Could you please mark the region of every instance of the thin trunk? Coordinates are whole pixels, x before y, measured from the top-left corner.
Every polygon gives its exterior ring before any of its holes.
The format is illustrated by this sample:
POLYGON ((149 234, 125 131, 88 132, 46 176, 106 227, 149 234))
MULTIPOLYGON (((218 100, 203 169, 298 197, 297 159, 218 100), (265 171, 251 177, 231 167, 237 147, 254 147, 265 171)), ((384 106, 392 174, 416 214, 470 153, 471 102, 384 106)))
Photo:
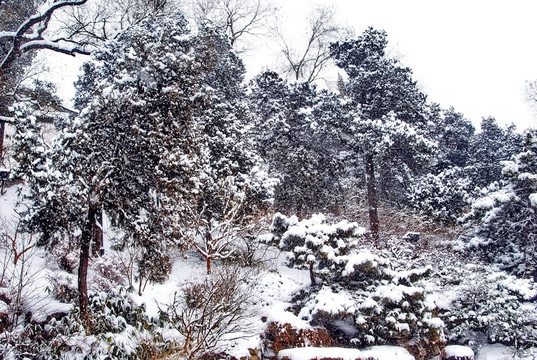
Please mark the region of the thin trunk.
POLYGON ((206 258, 207 270, 207 275, 211 274, 211 261, 213 253, 212 248, 213 242, 212 235, 210 231, 206 231, 206 246, 207 254, 206 258))
POLYGON ((524 248, 524 252, 525 268, 524 277, 530 279, 537 283, 537 260, 535 256, 535 252, 537 249, 536 243, 532 235, 530 235, 528 229, 530 223, 528 220, 523 230, 524 248))
POLYGON ((4 121, 0 121, 0 160, 3 159, 4 146, 5 128, 5 123, 4 121))
POLYGON ((369 211, 370 232, 375 242, 378 242, 379 238, 379 229, 378 206, 378 201, 376 189, 374 160, 372 155, 365 155, 365 168, 367 188, 367 196, 369 211))
POLYGON ((90 316, 89 311, 89 305, 87 281, 87 277, 90 254, 91 243, 95 232, 94 228, 96 227, 95 222, 96 220, 97 208, 95 204, 90 204, 85 224, 81 234, 80 255, 78 274, 78 280, 79 302, 81 321, 88 327, 90 316))
POLYGON ((102 228, 103 220, 103 214, 102 210, 97 212, 96 219, 96 223, 94 229, 94 233, 92 245, 92 255, 93 257, 97 257, 101 256, 101 249, 103 242, 103 232, 102 228))
POLYGON ((313 270, 313 265, 315 264, 311 263, 309 265, 309 269, 311 284, 313 286, 317 285, 316 284, 315 278, 313 270))

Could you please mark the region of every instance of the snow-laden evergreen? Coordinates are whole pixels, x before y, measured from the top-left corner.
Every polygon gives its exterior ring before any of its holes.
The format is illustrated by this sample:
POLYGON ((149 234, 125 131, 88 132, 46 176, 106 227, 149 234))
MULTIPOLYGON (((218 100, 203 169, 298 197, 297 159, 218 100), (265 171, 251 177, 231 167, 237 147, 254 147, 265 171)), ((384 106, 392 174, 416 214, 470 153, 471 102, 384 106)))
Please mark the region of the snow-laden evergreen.
MULTIPOLYGON (((535 356, 537 327, 536 282, 537 133, 531 129, 520 136, 513 127, 500 128, 493 118, 484 118, 480 133, 458 112, 429 103, 408 69, 388 53, 386 32, 369 28, 356 37, 331 45, 332 57, 346 76, 339 75, 338 93, 306 83, 287 84, 278 73, 267 70, 245 83, 245 69, 230 40, 209 21, 199 21, 195 32, 180 12, 159 16, 170 2, 135 0, 129 16, 146 6, 154 7, 110 40, 96 47, 76 84, 75 113, 59 106, 53 87, 41 81, 24 87, 24 98, 14 92, 0 107, 10 115, 0 117, 9 130, 0 166, 5 193, 0 194, 0 358, 71 359, 311 359, 316 357, 395 359, 479 358, 489 359, 508 354, 522 358, 535 356), (72 114, 54 118, 50 110, 72 114), (44 120, 55 132, 44 134, 44 120)), ((0 90, 8 89, 13 73, 0 77, 0 90)), ((11 1, 1 5, 18 11, 11 1)), ((9 23, 1 13, 0 25, 9 23)))

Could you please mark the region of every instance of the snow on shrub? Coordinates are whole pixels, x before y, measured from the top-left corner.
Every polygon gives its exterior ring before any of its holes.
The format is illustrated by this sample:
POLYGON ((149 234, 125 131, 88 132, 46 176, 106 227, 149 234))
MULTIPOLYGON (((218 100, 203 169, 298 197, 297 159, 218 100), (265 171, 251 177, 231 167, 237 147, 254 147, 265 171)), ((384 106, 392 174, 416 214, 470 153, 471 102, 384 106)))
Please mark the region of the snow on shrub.
POLYGON ((299 222, 295 215, 289 218, 279 213, 274 216, 271 228, 274 238, 279 244, 280 249, 287 253, 287 265, 299 269, 309 269, 312 284, 314 284, 316 275, 326 280, 336 276, 341 275, 341 271, 336 271, 336 266, 340 268, 350 250, 358 244, 358 238, 367 231, 356 223, 344 220, 335 224, 327 224, 324 214, 315 214, 310 218, 299 222))
POLYGON ((279 247, 288 253, 288 266, 301 269, 308 269, 323 280, 323 284, 312 288, 307 295, 301 294, 295 299, 297 315, 315 326, 323 326, 329 330, 335 339, 343 343, 364 346, 377 344, 406 345, 410 344, 414 351, 424 352, 432 356, 437 355, 444 344, 443 323, 436 315, 436 305, 426 301, 426 290, 420 283, 431 274, 431 267, 403 269, 400 263, 384 255, 376 254, 366 249, 359 249, 360 238, 366 232, 355 223, 344 221, 334 224, 327 224, 324 216, 319 214, 299 222, 296 217, 288 218, 280 214, 276 214, 271 228, 275 239, 279 239, 279 247))
POLYGON ((490 343, 501 343, 519 348, 529 348, 537 343, 537 284, 529 279, 520 279, 491 267, 475 265, 466 265, 468 266, 451 268, 448 275, 451 280, 445 284, 443 295, 452 294, 450 301, 440 314, 447 326, 450 340, 454 342, 475 345, 479 338, 484 336, 490 343))
POLYGON ((162 336, 156 327, 156 323, 145 315, 145 308, 135 305, 123 291, 114 291, 95 293, 90 296, 90 307, 94 318, 89 328, 84 327, 80 319, 78 310, 73 310, 69 314, 58 317, 51 317, 40 323, 34 322, 28 322, 0 335, 0 357, 5 356, 21 357, 37 359, 69 359, 89 357, 99 359, 128 359, 151 358, 175 348, 177 344, 170 340, 164 340, 162 336))

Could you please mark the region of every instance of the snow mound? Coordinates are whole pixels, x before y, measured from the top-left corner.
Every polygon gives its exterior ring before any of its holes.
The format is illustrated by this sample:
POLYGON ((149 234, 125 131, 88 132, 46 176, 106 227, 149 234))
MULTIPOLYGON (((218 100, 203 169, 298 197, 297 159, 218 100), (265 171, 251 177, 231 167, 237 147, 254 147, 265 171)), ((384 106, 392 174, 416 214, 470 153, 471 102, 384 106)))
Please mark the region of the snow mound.
POLYGON ((352 360, 361 359, 362 353, 357 349, 342 348, 330 347, 323 348, 307 347, 302 348, 296 348, 283 350, 278 353, 278 359, 287 358, 291 360, 305 360, 325 358, 340 358, 344 360, 352 360))
POLYGON ((456 357, 459 358, 469 358, 473 359, 474 357, 474 353, 472 349, 466 346, 456 345, 449 345, 451 346, 446 346, 444 351, 445 353, 445 357, 448 358, 456 357))
POLYGON ((533 360, 537 354, 537 349, 531 349, 527 351, 527 354, 517 354, 515 350, 504 345, 500 344, 492 344, 488 345, 485 345, 479 350, 475 359, 478 360, 513 360, 511 359, 520 360, 533 360))
POLYGON ((365 359, 371 358, 377 360, 416 360, 405 348, 394 346, 373 346, 362 350, 362 357, 365 359))

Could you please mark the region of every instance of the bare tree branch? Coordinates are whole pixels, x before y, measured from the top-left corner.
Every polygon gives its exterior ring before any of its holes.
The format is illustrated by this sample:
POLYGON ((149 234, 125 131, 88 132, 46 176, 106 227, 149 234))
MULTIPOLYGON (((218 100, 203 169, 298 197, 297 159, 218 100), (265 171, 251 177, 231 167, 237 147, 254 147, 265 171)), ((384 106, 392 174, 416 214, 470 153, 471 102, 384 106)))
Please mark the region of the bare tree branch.
POLYGON ((87 54, 83 49, 78 49, 73 46, 67 46, 59 41, 47 40, 43 38, 44 34, 48 27, 50 19, 54 12, 61 8, 72 6, 78 6, 84 4, 88 0, 67 0, 63 1, 58 1, 54 2, 43 11, 32 16, 23 22, 16 31, 10 32, 4 32, 0 33, 0 39, 12 41, 8 52, 1 61, 0 66, 0 71, 4 71, 14 63, 16 59, 26 52, 39 49, 47 49, 71 55, 76 53, 87 54), (29 33, 35 26, 36 28, 33 33, 29 33))
POLYGON ((287 63, 285 70, 293 79, 297 81, 302 80, 311 83, 318 79, 322 70, 326 67, 330 60, 330 56, 329 47, 330 43, 342 37, 346 31, 343 27, 336 24, 334 18, 335 12, 333 8, 321 6, 314 9, 310 17, 308 28, 308 35, 302 51, 300 52, 289 45, 289 41, 279 28, 277 31, 277 36, 280 42, 281 51, 287 63))
POLYGON ((269 24, 270 19, 275 15, 276 8, 268 2, 261 0, 195 0, 195 13, 198 21, 203 21, 207 20, 219 27, 228 35, 231 45, 236 48, 236 44, 239 39, 243 39, 248 36, 258 36, 268 32, 269 24))
POLYGON ((166 16, 173 12, 175 8, 176 1, 170 0, 94 0, 85 6, 68 8, 65 9, 65 14, 58 20, 61 24, 60 34, 62 34, 63 38, 74 44, 84 47, 90 48, 100 46, 103 42, 113 38, 120 32, 128 27, 139 23, 150 15, 161 16, 166 16))
POLYGON ((525 87, 524 91, 525 93, 525 99, 533 110, 537 113, 537 80, 533 80, 535 81, 527 81, 525 87))

